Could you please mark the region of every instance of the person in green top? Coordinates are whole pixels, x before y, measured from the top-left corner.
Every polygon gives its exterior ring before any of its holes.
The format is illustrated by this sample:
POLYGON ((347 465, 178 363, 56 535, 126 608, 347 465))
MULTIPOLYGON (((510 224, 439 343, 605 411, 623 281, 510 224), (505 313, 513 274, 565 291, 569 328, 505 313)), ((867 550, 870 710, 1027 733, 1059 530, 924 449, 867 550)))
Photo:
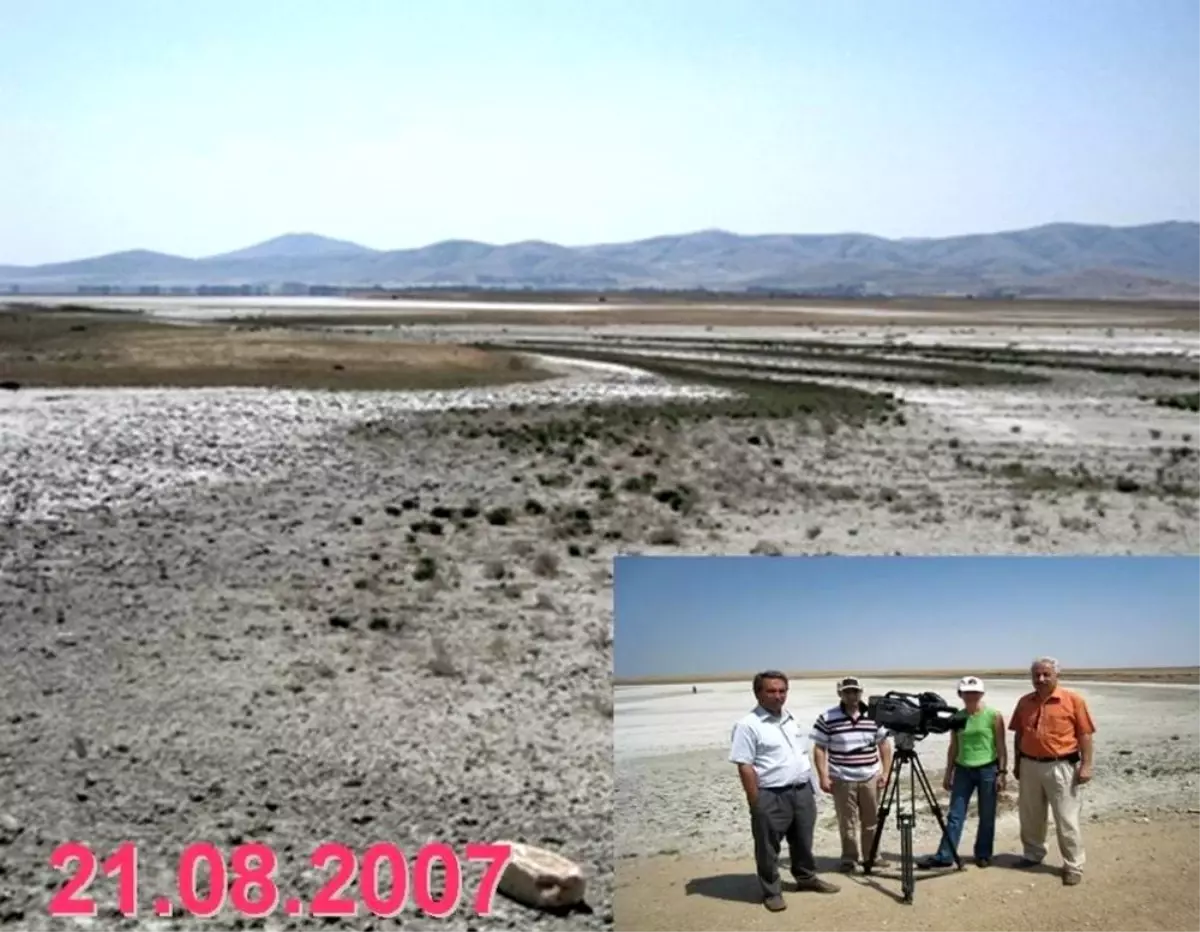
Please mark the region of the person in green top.
POLYGON ((974 848, 974 857, 977 867, 987 867, 992 859, 998 793, 1004 789, 1007 766, 1004 719, 1000 711, 986 706, 983 700, 985 688, 981 679, 967 675, 959 681, 957 693, 963 703, 966 720, 961 730, 952 732, 943 787, 952 794, 946 824, 947 832, 936 854, 919 862, 921 869, 948 867, 954 865, 952 844, 956 850, 962 834, 971 797, 977 790, 979 821, 974 848))

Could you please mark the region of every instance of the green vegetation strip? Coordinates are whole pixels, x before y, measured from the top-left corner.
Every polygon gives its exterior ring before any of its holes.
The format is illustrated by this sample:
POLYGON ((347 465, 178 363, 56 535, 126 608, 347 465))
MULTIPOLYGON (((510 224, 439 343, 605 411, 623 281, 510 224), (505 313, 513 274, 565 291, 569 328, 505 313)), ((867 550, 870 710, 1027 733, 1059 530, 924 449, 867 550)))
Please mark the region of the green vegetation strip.
POLYGON ((1194 412, 1200 411, 1200 392, 1186 392, 1168 395, 1144 397, 1143 400, 1152 400, 1156 406, 1194 412))
POLYGON ((966 471, 1007 480, 1019 488, 1029 492, 1075 492, 1084 491, 1097 493, 1111 491, 1126 494, 1194 498, 1198 492, 1194 483, 1188 484, 1178 480, 1175 469, 1179 464, 1194 461, 1196 454, 1190 447, 1176 447, 1165 451, 1166 457, 1155 470, 1153 479, 1124 475, 1112 476, 1093 473, 1081 462, 1067 469, 1057 469, 1047 466, 1030 465, 1019 461, 991 463, 971 459, 961 454, 956 455, 955 460, 957 467, 966 471))
MULTIPOLYGON (((885 383, 951 387, 1010 384, 1041 384, 1050 381, 1046 376, 1028 372, 959 364, 937 360, 904 360, 875 353, 855 352, 852 348, 841 347, 836 350, 804 344, 790 349, 732 347, 725 344, 713 344, 709 347, 694 346, 696 352, 736 350, 739 355, 772 359, 790 359, 802 364, 798 366, 779 363, 725 359, 699 360, 679 360, 628 353, 622 354, 630 365, 646 367, 640 360, 714 367, 726 370, 733 368, 819 378, 862 378, 885 383), (847 370, 844 366, 875 367, 876 371, 847 370)), ((563 343, 542 343, 531 341, 515 345, 534 352, 592 352, 579 344, 563 343)), ((676 350, 647 343, 636 348, 674 352, 691 350, 676 350)))
POLYGON ((855 425, 886 420, 901 404, 892 394, 797 380, 755 378, 752 373, 732 375, 714 372, 702 364, 687 364, 648 357, 567 347, 540 350, 531 345, 483 343, 478 348, 511 352, 545 352, 567 358, 629 366, 653 373, 674 382, 712 387, 736 393, 733 397, 710 399, 675 399, 650 405, 636 400, 600 406, 624 419, 679 420, 719 417, 742 418, 788 418, 805 416, 835 420, 855 425))
MULTIPOLYGON (((881 342, 854 345, 829 341, 752 340, 705 340, 692 337, 657 337, 643 345, 668 347, 672 344, 683 344, 698 348, 707 346, 716 351, 800 358, 823 354, 857 360, 897 363, 896 356, 919 356, 924 365, 936 365, 935 360, 958 360, 993 366, 1038 367, 1052 369, 1091 371, 1119 375, 1134 375, 1200 381, 1200 369, 1193 360, 1176 360, 1173 364, 1142 358, 1137 360, 1099 358, 1097 354, 1047 350, 1022 350, 1007 348, 933 345, 881 342)), ((995 377, 996 381, 1022 381, 1020 372, 995 377)), ((1004 371, 979 367, 963 371, 996 373, 1004 371)), ((992 376, 977 376, 984 380, 992 376)))

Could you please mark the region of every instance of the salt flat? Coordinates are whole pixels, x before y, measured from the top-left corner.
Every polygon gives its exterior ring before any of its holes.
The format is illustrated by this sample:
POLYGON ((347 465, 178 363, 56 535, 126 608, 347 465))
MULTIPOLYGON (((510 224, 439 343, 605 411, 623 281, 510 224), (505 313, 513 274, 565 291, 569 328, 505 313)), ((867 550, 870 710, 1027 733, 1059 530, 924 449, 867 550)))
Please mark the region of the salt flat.
POLYGON ((72 303, 103 309, 144 311, 150 314, 199 320, 223 317, 231 314, 269 317, 277 315, 316 315, 339 311, 374 312, 383 316, 443 309, 450 311, 479 310, 512 310, 530 312, 596 309, 594 303, 572 304, 568 302, 472 301, 448 299, 399 299, 383 301, 379 299, 307 296, 194 296, 22 295, 17 299, 23 304, 51 307, 72 303))
POLYGON ((858 326, 840 326, 804 321, 804 325, 788 325, 786 319, 773 326, 738 325, 734 319, 720 325, 591 323, 571 325, 529 323, 506 327, 448 320, 437 325, 396 321, 391 326, 406 338, 448 339, 470 341, 493 338, 501 328, 529 340, 577 342, 583 325, 589 338, 644 342, 657 339, 701 341, 706 344, 736 340, 767 340, 784 342, 831 341, 852 346, 888 342, 918 345, 1100 353, 1118 355, 1137 354, 1200 357, 1200 334, 1186 329, 1156 329, 1152 321, 1123 318, 1110 326, 1077 320, 1074 326, 1029 326, 1017 320, 1002 325, 990 314, 976 325, 933 326, 926 320, 906 325, 896 312, 898 322, 889 324, 877 322, 858 326))
MULTIPOLYGON (((615 690, 615 718, 614 749, 618 760, 630 757, 651 757, 717 748, 727 750, 732 723, 753 708, 754 702, 748 683, 697 683, 695 695, 688 686, 618 686, 615 690)), ((818 714, 837 702, 833 682, 798 679, 791 682, 788 708, 807 730, 818 714)), ((937 692, 949 702, 955 702, 955 680, 941 681, 900 681, 877 685, 865 680, 868 694, 881 693, 889 689, 916 692, 927 690, 937 692)), ((1023 691, 1019 683, 1005 683, 993 687, 988 701, 1006 711, 1023 691)), ((922 753, 945 753, 946 736, 933 736, 921 745, 922 753)))

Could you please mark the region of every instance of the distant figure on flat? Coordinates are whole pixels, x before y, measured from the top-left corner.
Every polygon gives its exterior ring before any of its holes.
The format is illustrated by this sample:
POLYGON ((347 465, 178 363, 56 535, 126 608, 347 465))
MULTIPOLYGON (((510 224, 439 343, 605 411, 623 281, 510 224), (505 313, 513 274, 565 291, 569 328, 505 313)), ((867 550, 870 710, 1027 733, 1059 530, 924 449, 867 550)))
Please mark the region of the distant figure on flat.
POLYGON ((812 848, 817 811, 812 771, 796 719, 784 708, 788 693, 788 679, 783 672, 768 670, 754 676, 752 687, 758 705, 733 726, 730 759, 736 766, 749 806, 757 872, 765 907, 772 912, 786 909, 778 867, 782 838, 788 839, 791 869, 798 891, 836 893, 840 888, 818 877, 812 848))
POLYGON ((1082 788, 1092 779, 1093 739, 1096 727, 1085 699, 1077 693, 1059 685, 1059 663, 1053 657, 1040 657, 1031 664, 1031 679, 1035 690, 1019 698, 1011 718, 1010 728, 1014 733, 1014 778, 1019 781, 1019 808, 1023 856, 1020 867, 1032 867, 1042 862, 1046 856, 1047 808, 1053 813, 1059 848, 1063 861, 1063 883, 1070 886, 1080 883, 1085 862, 1081 825, 1082 788))

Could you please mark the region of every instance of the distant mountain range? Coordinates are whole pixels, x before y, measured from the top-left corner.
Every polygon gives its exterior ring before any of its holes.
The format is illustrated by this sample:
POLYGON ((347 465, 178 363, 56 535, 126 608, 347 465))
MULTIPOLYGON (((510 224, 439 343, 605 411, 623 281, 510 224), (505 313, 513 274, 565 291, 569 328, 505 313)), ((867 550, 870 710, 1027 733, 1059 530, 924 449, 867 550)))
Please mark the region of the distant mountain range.
POLYGON ((895 240, 863 234, 741 235, 715 230, 614 244, 568 247, 535 240, 500 246, 471 241, 447 241, 416 249, 384 251, 308 233, 290 234, 232 252, 196 259, 140 250, 38 266, 0 266, 0 288, 16 286, 23 292, 248 285, 275 291, 287 283, 357 288, 456 287, 601 290, 646 289, 914 295, 957 294, 1092 298, 1200 298, 1200 223, 1166 222, 1126 227, 1058 223, 1019 231, 937 238, 895 240))

